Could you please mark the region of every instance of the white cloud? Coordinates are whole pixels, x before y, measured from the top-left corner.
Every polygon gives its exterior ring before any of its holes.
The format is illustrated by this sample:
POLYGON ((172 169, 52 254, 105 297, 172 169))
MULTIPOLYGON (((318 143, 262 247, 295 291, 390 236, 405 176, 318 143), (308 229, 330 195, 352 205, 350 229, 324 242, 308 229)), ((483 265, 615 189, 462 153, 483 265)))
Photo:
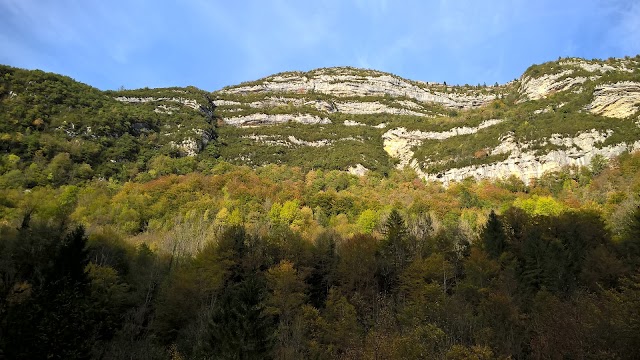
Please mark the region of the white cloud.
POLYGON ((32 0, 7 0, 6 5, 10 14, 11 20, 5 18, 5 21, 11 21, 17 24, 21 27, 22 35, 27 32, 33 35, 41 41, 49 43, 71 43, 77 41, 79 34, 70 23, 66 21, 60 16, 60 12, 67 10, 65 6, 56 7, 54 2, 45 2, 43 3, 32 0))
POLYGON ((129 79, 143 85, 143 81, 161 82, 164 75, 171 70, 173 79, 181 79, 187 72, 197 79, 207 77, 213 85, 199 85, 215 88, 285 70, 303 70, 321 66, 350 65, 401 73, 405 76, 424 80, 443 79, 465 82, 486 81, 496 78, 512 79, 531 63, 574 54, 601 57, 640 53, 640 3, 636 0, 569 0, 565 2, 513 0, 472 1, 468 0, 401 0, 316 0, 312 2, 289 0, 244 0, 239 2, 202 0, 166 1, 159 2, 122 0, 103 1, 95 0, 0 0, 0 60, 19 66, 40 67, 51 71, 80 69, 88 73, 83 80, 89 82, 97 71, 113 71, 114 82, 130 86, 129 79))

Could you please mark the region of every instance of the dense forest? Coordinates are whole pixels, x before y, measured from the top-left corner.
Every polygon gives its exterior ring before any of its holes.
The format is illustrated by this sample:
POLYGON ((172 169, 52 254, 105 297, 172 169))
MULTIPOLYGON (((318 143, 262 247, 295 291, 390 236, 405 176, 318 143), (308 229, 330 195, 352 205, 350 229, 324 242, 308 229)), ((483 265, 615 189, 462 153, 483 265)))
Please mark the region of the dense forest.
MULTIPOLYGON (((0 90, 0 356, 9 359, 485 359, 634 359, 640 338, 640 153, 626 153, 610 162, 602 158, 586 167, 563 169, 526 184, 515 178, 492 181, 463 181, 447 187, 421 180, 414 171, 388 167, 359 176, 328 168, 316 169, 286 165, 244 166, 225 162, 219 153, 230 140, 206 109, 182 109, 169 119, 145 106, 127 107, 109 95, 61 76, 2 67, 0 90), (186 156, 175 144, 189 122, 210 129, 210 140, 196 156, 186 156)), ((190 88, 129 91, 129 97, 161 92, 206 101, 204 92, 190 88)))
POLYGON ((550 181, 528 186, 518 182, 461 184, 447 189, 419 181, 410 173, 394 172, 387 178, 371 175, 360 178, 341 172, 302 172, 296 168, 274 167, 256 170, 219 164, 214 174, 168 175, 148 182, 119 184, 98 179, 82 185, 3 190, 0 263, 0 347, 5 358, 128 358, 436 358, 459 359, 521 358, 634 358, 640 332, 640 212, 637 205, 639 155, 627 155, 595 177, 569 171, 561 185, 550 181))

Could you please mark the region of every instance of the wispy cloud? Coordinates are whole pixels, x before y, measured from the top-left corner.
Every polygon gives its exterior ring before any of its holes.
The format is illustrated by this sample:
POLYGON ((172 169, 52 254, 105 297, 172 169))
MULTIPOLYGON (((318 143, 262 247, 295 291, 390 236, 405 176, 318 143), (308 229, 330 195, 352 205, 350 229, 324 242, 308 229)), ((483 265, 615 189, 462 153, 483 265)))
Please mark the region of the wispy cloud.
POLYGON ((246 0, 233 2, 220 0, 148 1, 113 0, 108 2, 93 0, 65 0, 49 1, 27 0, 2 0, 0 7, 0 62, 23 67, 35 67, 67 74, 102 88, 183 85, 191 84, 211 90, 281 71, 310 69, 325 66, 348 65, 379 69, 415 79, 443 81, 453 83, 504 82, 517 77, 529 65, 563 56, 601 57, 635 55, 640 51, 640 2, 628 0, 569 0, 559 3, 552 0, 423 1, 417 0, 318 0, 311 2, 287 0, 246 0))
POLYGON ((617 9, 616 14, 619 18, 618 24, 612 28, 609 34, 610 40, 621 52, 630 55, 640 54, 640 3, 636 2, 623 2, 617 9))

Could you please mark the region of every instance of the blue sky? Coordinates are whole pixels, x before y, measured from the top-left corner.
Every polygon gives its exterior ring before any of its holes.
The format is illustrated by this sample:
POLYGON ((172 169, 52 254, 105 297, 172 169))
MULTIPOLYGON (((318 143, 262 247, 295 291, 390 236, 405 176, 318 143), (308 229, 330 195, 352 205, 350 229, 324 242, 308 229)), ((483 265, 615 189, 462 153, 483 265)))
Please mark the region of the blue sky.
POLYGON ((470 0, 315 0, 311 1, 259 0, 151 0, 0 0, 0 63, 28 69, 39 69, 63 74, 101 89, 179 86, 193 85, 209 91, 283 71, 335 66, 352 66, 381 70, 416 80, 446 82, 450 84, 504 83, 517 77, 530 65, 568 56, 599 58, 634 56, 640 53, 640 1, 612 0, 494 0, 490 1, 470 0))

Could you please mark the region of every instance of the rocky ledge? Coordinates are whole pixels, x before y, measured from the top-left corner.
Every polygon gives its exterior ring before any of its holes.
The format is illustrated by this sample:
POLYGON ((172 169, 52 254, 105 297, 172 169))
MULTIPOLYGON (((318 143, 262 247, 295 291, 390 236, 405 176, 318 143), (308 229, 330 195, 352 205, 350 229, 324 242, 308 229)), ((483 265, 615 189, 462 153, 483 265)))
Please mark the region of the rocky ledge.
POLYGON ((522 143, 515 142, 511 136, 507 136, 500 145, 491 151, 491 154, 508 154, 507 159, 494 163, 453 168, 437 174, 431 174, 423 172, 414 159, 410 164, 425 180, 441 182, 446 185, 471 177, 477 180, 486 179, 506 178, 514 176, 527 184, 549 172, 561 170, 565 166, 589 166, 594 158, 598 156, 609 159, 628 151, 635 151, 640 150, 640 140, 632 143, 621 143, 605 146, 600 146, 613 132, 600 132, 593 129, 586 132, 581 133, 574 137, 568 137, 556 134, 543 141, 557 146, 561 149, 552 150, 541 155, 531 149, 534 144, 522 143))
POLYGON ((221 94, 281 93, 311 94, 316 93, 324 94, 340 98, 351 97, 384 96, 395 98, 408 98, 421 103, 436 103, 448 108, 467 109, 480 107, 494 100, 497 96, 498 88, 493 92, 471 91, 455 91, 449 92, 437 89, 447 89, 446 86, 433 87, 428 84, 411 81, 389 74, 377 71, 348 68, 331 68, 317 70, 305 73, 288 73, 272 76, 250 84, 238 86, 221 90, 221 94))
POLYGON ((546 97, 554 93, 565 91, 572 89, 577 92, 583 91, 578 87, 583 84, 588 80, 594 81, 600 78, 605 74, 611 72, 630 73, 634 72, 629 67, 637 66, 635 60, 628 59, 609 64, 581 59, 570 59, 557 62, 554 70, 538 75, 536 71, 529 71, 522 75, 520 79, 520 86, 519 90, 522 100, 538 100, 546 97))
POLYGON ((327 118, 322 118, 317 116, 306 114, 277 114, 273 115, 259 113, 243 116, 225 118, 224 122, 229 125, 236 126, 252 126, 271 125, 285 123, 291 121, 306 124, 329 124, 332 122, 327 118))
POLYGON ((604 84, 596 87, 593 94, 593 100, 586 109, 595 114, 616 118, 626 118, 635 114, 640 110, 640 83, 627 81, 608 84, 604 84))
POLYGON ((503 119, 492 119, 484 121, 476 127, 456 127, 446 131, 440 132, 435 132, 409 131, 402 127, 390 130, 383 134, 383 142, 385 151, 392 157, 400 160, 398 165, 399 169, 410 164, 414 154, 412 148, 425 140, 443 140, 455 136, 471 134, 475 133, 482 129, 501 123, 503 119))

